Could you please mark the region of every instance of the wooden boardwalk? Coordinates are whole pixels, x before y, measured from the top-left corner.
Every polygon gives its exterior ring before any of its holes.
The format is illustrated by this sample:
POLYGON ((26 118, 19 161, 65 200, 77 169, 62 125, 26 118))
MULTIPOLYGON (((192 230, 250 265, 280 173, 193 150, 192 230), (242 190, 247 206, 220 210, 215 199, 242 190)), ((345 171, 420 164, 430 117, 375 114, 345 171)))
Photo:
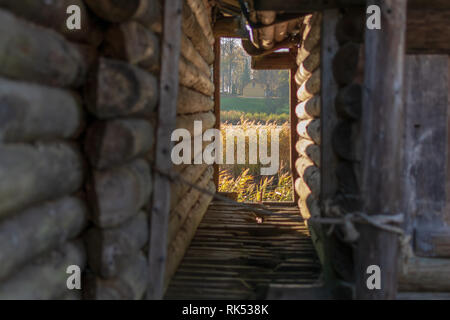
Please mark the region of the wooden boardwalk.
POLYGON ((253 213, 240 207, 217 201, 212 203, 204 217, 177 271, 168 288, 165 299, 264 299, 268 288, 270 284, 303 285, 313 284, 317 281, 320 273, 320 264, 315 253, 310 236, 296 206, 283 204, 269 205, 269 210, 286 215, 266 218, 263 223, 258 223, 253 213))

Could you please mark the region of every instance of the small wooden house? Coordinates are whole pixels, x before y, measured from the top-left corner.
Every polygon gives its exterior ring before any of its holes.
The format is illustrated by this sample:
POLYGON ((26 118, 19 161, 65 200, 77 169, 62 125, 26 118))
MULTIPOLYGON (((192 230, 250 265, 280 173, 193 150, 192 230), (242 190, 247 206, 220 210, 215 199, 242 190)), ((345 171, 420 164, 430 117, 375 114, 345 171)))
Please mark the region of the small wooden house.
MULTIPOLYGON (((450 298, 450 215, 449 106, 450 2, 443 0, 285 0, 281 1, 265 0, 86 0, 32 1, 0 0, 0 299, 161 299, 170 285, 186 299, 199 292, 215 297, 207 288, 209 269, 196 266, 192 261, 219 261, 223 267, 264 262, 267 268, 277 265, 279 256, 265 254, 266 246, 278 251, 288 248, 291 255, 308 246, 319 256, 322 275, 317 283, 309 285, 271 284, 269 276, 263 276, 264 297, 297 299, 328 298, 385 299, 406 298, 450 298), (289 208, 296 222, 308 225, 309 233, 299 227, 306 238, 296 247, 272 239, 245 251, 236 244, 240 235, 277 234, 270 217, 253 226, 244 225, 248 219, 233 219, 245 208, 217 203, 210 207, 218 183, 217 168, 208 164, 171 164, 171 132, 178 127, 194 133, 194 120, 202 121, 203 130, 220 126, 220 37, 240 37, 255 69, 286 69, 290 71, 291 150, 296 198, 289 208), (367 29, 366 19, 377 11, 367 11, 369 5, 378 5, 381 29, 367 29), (75 272, 83 271, 80 290, 67 288, 67 272, 75 272), (381 288, 367 288, 367 276, 379 266, 381 288), (81 29, 67 27, 67 18, 80 13, 81 29), (200 289, 185 287, 186 272, 200 289), (185 276, 176 278, 179 269, 185 276), (224 242, 230 246, 220 251, 224 242)), ((268 216, 259 206, 244 209, 268 216)), ((288 282, 304 283, 300 272, 288 282)), ((297 265, 287 264, 295 272, 297 265)))
POLYGON ((243 89, 242 96, 248 98, 263 98, 266 96, 265 92, 265 88, 262 84, 255 81, 256 80, 251 80, 243 89))

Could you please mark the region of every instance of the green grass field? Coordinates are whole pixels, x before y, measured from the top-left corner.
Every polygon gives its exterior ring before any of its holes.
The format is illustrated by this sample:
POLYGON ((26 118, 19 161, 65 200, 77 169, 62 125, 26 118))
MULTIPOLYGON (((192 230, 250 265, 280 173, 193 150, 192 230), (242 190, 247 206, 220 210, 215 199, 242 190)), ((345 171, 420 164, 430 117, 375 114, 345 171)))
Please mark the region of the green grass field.
POLYGON ((276 98, 249 98, 237 97, 221 96, 221 110, 226 111, 239 111, 247 113, 255 113, 278 114, 289 113, 289 106, 288 102, 284 99, 276 98))
POLYGON ((271 122, 275 122, 279 124, 282 124, 289 121, 289 106, 287 101, 279 98, 247 98, 239 97, 221 96, 221 121, 235 124, 239 123, 243 119, 263 124, 271 122))

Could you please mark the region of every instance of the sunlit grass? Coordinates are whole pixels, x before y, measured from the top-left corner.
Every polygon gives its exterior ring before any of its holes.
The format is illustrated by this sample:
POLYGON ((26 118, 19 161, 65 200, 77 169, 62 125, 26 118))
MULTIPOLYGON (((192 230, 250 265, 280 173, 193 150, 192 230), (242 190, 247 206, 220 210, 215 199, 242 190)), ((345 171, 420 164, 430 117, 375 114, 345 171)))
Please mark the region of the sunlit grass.
MULTIPOLYGON (((293 201, 293 191, 290 167, 290 128, 288 122, 280 126, 275 122, 264 124, 258 123, 255 121, 250 121, 242 118, 239 125, 234 125, 227 123, 221 125, 223 141, 223 153, 226 154, 226 130, 242 129, 244 132, 249 129, 255 129, 258 135, 261 129, 271 130, 276 128, 280 129, 279 140, 280 167, 277 174, 272 176, 260 176, 261 164, 248 164, 248 139, 246 139, 246 164, 226 164, 220 166, 220 173, 219 192, 236 192, 238 201, 252 202, 271 201, 293 201)), ((269 134, 268 139, 269 150, 271 150, 271 139, 269 134)), ((235 146, 235 160, 237 149, 235 146)))

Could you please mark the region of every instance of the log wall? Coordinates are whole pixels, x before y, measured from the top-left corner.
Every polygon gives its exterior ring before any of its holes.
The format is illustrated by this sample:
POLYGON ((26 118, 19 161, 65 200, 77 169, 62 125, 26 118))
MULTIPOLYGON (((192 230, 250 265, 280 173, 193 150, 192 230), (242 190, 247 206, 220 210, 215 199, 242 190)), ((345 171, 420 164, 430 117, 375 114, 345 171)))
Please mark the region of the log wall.
MULTIPOLYGON (((157 112, 165 112, 158 102, 162 16, 161 2, 157 0, 134 0, 130 1, 92 0, 36 1, 32 8, 13 0, 0 0, 0 190, 0 298, 63 299, 67 297, 91 299, 144 299, 148 283, 149 212, 152 205, 154 144, 157 112), (83 273, 82 290, 75 293, 66 288, 66 268, 71 264, 79 265, 83 273), (77 4, 82 12, 82 30, 69 33, 65 26, 67 6, 77 4), (61 275, 50 280, 49 274, 61 275)), ((203 130, 214 127, 215 123, 211 65, 214 60, 210 7, 206 10, 203 0, 183 1, 183 17, 177 115, 177 128, 186 128, 192 133, 194 121, 202 121, 203 130)), ((166 268, 166 284, 174 273, 212 198, 178 181, 172 185, 168 257, 166 268)), ((212 166, 187 164, 174 167, 184 179, 211 191, 215 191, 212 166)))
POLYGON ((295 162, 295 170, 299 173, 294 185, 299 198, 298 203, 302 216, 306 219, 313 217, 318 217, 320 213, 318 204, 320 193, 320 147, 321 141, 320 118, 321 99, 320 96, 321 80, 320 73, 320 50, 321 14, 315 13, 305 17, 300 28, 302 31, 302 38, 301 45, 298 50, 296 61, 298 66, 295 76, 295 80, 297 85, 297 97, 298 103, 295 107, 295 113, 297 117, 297 125, 296 129, 299 138, 295 145, 296 150, 299 157, 295 162))

